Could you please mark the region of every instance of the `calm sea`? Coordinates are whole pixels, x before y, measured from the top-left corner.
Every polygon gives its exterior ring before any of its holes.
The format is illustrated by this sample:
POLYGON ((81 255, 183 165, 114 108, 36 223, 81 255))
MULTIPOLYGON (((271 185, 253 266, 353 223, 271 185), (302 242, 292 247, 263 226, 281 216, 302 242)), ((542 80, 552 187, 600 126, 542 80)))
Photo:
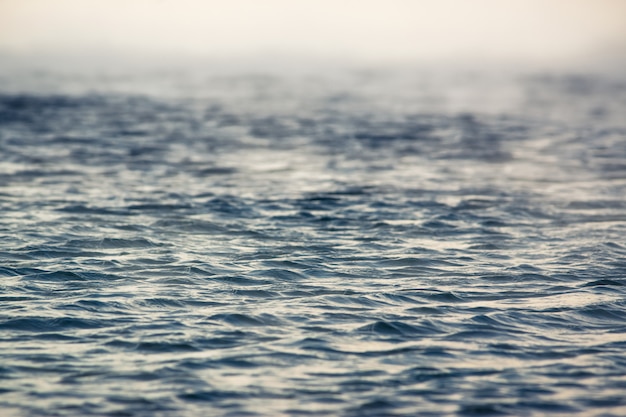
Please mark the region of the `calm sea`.
POLYGON ((546 415, 622 416, 626 414, 626 81, 608 77, 560 74, 483 75, 468 73, 447 76, 417 72, 356 71, 322 75, 271 75, 252 72, 240 75, 138 74, 84 78, 37 73, 27 82, 3 77, 0 98, 0 411, 1 416, 336 416, 546 415))

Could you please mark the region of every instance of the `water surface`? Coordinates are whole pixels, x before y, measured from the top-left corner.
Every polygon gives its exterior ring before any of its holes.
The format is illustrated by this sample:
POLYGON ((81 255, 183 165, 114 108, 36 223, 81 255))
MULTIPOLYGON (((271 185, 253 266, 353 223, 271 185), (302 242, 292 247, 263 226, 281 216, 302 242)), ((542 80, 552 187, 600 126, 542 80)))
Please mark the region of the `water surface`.
POLYGON ((0 402, 3 415, 50 416, 344 415, 348 416, 471 415, 626 415, 626 197, 626 82, 591 76, 450 77, 360 72, 338 76, 287 77, 262 75, 179 77, 168 75, 88 81, 39 75, 37 87, 11 79, 0 96, 0 402))

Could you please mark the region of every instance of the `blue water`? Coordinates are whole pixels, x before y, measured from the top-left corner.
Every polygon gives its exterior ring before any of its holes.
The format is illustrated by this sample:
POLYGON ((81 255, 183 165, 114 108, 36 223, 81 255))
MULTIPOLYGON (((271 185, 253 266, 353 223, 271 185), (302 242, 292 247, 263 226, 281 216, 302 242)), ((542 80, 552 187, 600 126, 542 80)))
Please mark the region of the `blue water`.
POLYGON ((357 72, 340 76, 296 77, 260 75, 223 76, 87 79, 40 77, 38 87, 10 79, 0 96, 0 403, 1 416, 221 416, 338 415, 346 416, 535 415, 626 416, 626 82, 599 76, 544 75, 426 78, 422 75, 357 72))

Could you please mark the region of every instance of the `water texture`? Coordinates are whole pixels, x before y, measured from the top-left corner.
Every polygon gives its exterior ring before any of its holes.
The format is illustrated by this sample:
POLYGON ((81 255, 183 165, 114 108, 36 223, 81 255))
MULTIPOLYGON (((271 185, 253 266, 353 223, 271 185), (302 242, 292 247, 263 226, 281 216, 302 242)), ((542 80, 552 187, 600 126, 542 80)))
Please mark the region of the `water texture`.
POLYGON ((621 416, 626 410, 626 83, 597 77, 531 76, 503 79, 446 79, 359 73, 331 79, 250 75, 193 79, 143 80, 144 90, 127 88, 134 80, 82 90, 60 79, 55 91, 8 89, 0 95, 0 405, 3 416, 251 416, 574 415, 621 416))

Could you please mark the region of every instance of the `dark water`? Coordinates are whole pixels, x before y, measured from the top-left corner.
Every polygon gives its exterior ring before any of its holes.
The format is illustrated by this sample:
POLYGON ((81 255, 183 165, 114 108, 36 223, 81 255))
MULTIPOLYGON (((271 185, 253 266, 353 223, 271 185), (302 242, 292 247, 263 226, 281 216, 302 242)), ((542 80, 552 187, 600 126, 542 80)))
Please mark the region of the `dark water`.
POLYGON ((5 84, 0 100, 0 407, 3 416, 223 416, 332 415, 360 416, 427 415, 626 415, 626 83, 593 76, 458 77, 446 79, 361 73, 327 79, 261 76, 121 78, 76 87, 76 79, 46 79, 39 90, 5 84))

